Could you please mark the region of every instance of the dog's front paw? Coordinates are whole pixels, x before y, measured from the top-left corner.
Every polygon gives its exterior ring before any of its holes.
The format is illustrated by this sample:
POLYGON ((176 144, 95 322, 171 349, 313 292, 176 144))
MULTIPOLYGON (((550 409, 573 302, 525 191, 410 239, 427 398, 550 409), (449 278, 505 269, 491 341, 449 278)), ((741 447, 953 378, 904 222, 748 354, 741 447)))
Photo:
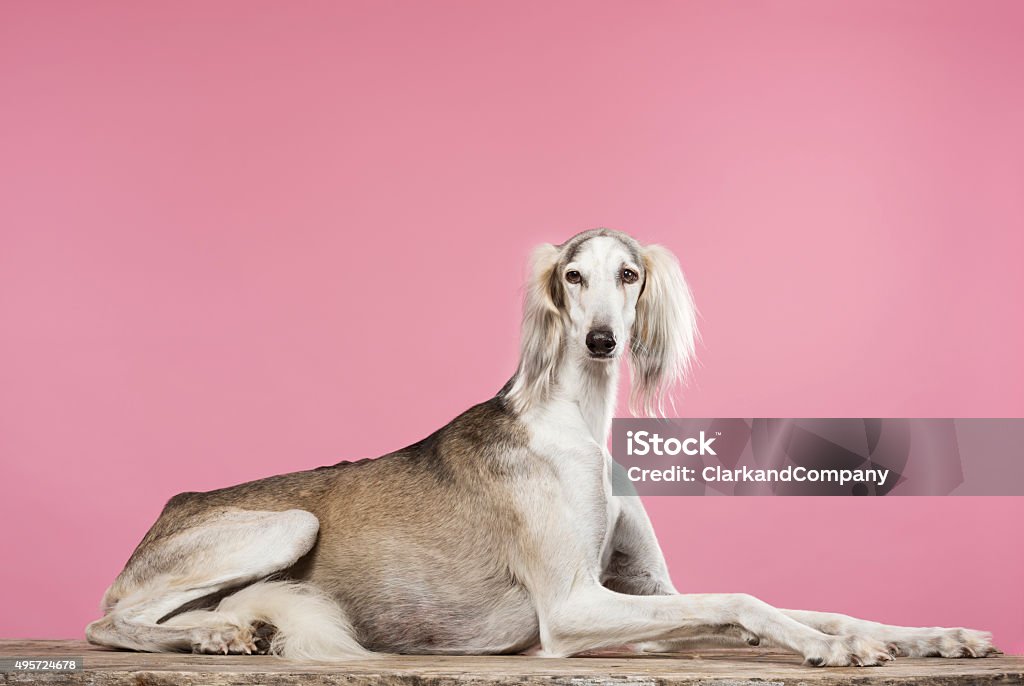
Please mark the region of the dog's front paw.
POLYGON ((901 655, 916 657, 969 658, 980 658, 1000 654, 993 644, 991 633, 963 628, 938 628, 936 629, 926 629, 917 634, 896 642, 901 655))
POLYGON ((893 659, 892 652, 887 644, 873 639, 855 636, 830 636, 820 642, 809 651, 804 654, 806 664, 816 667, 849 666, 879 666, 893 659))

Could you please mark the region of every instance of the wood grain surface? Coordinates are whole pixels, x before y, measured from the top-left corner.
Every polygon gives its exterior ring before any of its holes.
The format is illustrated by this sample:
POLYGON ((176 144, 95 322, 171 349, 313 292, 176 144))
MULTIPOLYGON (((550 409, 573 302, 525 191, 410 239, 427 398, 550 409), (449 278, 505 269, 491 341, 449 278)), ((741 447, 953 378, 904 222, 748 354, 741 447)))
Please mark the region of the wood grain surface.
POLYGON ((521 656, 396 656, 336 663, 298 663, 267 656, 216 656, 181 654, 153 654, 109 651, 78 641, 34 640, 0 640, 0 657, 84 658, 84 671, 66 673, 0 672, 0 684, 60 684, 102 686, 159 686, 175 684, 190 686, 238 686, 333 685, 458 686, 512 684, 519 686, 589 686, 594 685, 665 686, 711 684, 720 686, 759 685, 808 685, 859 684, 863 686, 1013 684, 1024 684, 1024 657, 1001 656, 983 659, 920 659, 900 658, 880 668, 813 668, 802 666, 799 657, 755 649, 712 649, 686 654, 636 656, 617 654, 561 659, 549 659, 521 656))

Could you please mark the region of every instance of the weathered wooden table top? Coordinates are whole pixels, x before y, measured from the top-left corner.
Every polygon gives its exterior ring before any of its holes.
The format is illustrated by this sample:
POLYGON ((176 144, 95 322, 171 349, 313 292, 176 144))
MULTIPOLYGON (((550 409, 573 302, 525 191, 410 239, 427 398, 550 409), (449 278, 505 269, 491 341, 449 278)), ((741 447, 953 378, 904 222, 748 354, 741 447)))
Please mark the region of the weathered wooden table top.
POLYGON ((802 666, 799 657, 755 649, 709 649, 682 655, 607 656, 552 659, 518 656, 482 657, 396 656, 331 664, 291 662, 268 656, 216 656, 181 654, 152 654, 110 651, 78 641, 0 640, 0 659, 12 657, 84 658, 84 671, 60 673, 0 672, 0 685, 41 683, 101 686, 159 686, 182 683, 187 686, 260 685, 268 686, 341 684, 349 686, 368 684, 392 684, 398 686, 468 686, 478 684, 514 684, 518 686, 587 686, 605 683, 644 686, 773 684, 819 686, 835 684, 885 685, 1024 684, 1024 657, 1003 656, 981 659, 920 659, 900 658, 879 668, 813 668, 802 666))

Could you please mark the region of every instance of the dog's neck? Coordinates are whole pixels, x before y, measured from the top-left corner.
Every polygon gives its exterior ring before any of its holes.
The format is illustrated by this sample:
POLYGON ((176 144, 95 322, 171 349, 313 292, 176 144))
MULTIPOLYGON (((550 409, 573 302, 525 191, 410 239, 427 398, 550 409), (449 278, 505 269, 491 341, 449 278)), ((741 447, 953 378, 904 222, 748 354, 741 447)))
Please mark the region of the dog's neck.
POLYGON ((602 362, 566 355, 561 362, 557 377, 557 396, 576 404, 580 411, 595 440, 602 446, 606 445, 617 402, 617 395, 620 365, 618 360, 602 362))

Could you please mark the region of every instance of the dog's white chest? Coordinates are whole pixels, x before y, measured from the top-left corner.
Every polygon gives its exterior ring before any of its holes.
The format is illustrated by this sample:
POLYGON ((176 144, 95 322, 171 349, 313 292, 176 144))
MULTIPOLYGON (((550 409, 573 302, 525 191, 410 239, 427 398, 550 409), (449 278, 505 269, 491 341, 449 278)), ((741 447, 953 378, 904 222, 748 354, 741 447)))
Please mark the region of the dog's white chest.
POLYGON ((612 496, 611 479, 611 457, 606 448, 598 443, 575 405, 566 404, 530 423, 532 437, 531 449, 547 461, 553 472, 559 507, 552 510, 569 519, 567 529, 579 533, 578 541, 587 545, 590 559, 603 566, 611 555, 610 544, 615 524, 620 512, 620 502, 612 496))

